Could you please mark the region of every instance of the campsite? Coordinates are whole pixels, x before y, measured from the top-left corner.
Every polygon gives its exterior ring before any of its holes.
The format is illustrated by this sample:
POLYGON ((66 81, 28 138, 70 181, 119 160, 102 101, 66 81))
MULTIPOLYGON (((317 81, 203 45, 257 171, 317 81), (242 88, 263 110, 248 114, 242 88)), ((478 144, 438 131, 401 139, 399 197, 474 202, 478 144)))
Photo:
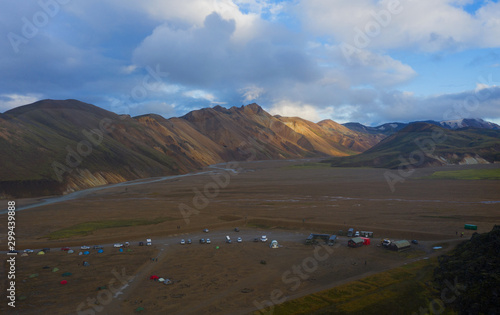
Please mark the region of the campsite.
MULTIPOLYGON (((418 170, 392 193, 388 188, 382 169, 336 169, 301 161, 240 162, 238 175, 230 177, 230 183, 204 200, 196 191, 204 193, 204 188, 215 180, 208 174, 134 186, 95 190, 84 197, 17 212, 17 249, 34 248, 35 252, 23 257, 17 257, 17 281, 18 311, 22 314, 37 314, 39 309, 55 314, 77 313, 77 308, 89 309, 89 303, 101 300, 95 307, 109 313, 134 314, 137 309, 173 313, 250 314, 277 289, 289 299, 348 282, 415 261, 442 254, 473 233, 487 231, 500 219, 496 211, 499 187, 498 181, 476 181, 425 179, 433 172, 432 168, 418 170), (347 247, 350 237, 338 235, 333 246, 323 246, 328 237, 318 240, 318 245, 304 245, 309 234, 331 235, 350 229, 372 232, 371 244, 353 248, 347 247), (384 237, 393 240, 419 240, 407 250, 396 251, 377 246, 384 237), (179 210, 181 203, 191 210, 202 200, 205 205, 187 215, 179 210), (152 275, 171 280, 172 284, 166 285, 150 279, 152 275), (115 274, 132 279, 124 289, 115 274), (241 236, 242 243, 225 244, 225 235, 235 240, 241 236), (46 255, 36 255, 37 250, 46 247, 53 248, 46 255), (78 255, 83 245, 90 246, 89 255, 78 255), (130 242, 129 248, 114 248, 112 244, 130 242), (311 263, 316 251, 326 260, 311 263), (478 230, 464 230, 464 224, 474 224, 478 230), (199 244, 200 238, 211 238, 211 244, 199 244), (192 244, 180 245, 180 239, 193 239, 192 244), (151 239, 152 246, 138 246, 147 239, 151 239), (272 240, 278 241, 279 248, 269 248, 272 240), (102 243, 102 254, 92 247, 102 243), (303 280, 296 274, 299 270, 306 273, 303 280), (69 247, 74 253, 63 252, 62 247, 69 247), (254 241, 264 235, 267 242, 254 241)), ((30 204, 39 200, 19 200, 19 204, 30 204)), ((471 169, 491 166, 472 166, 471 169)))

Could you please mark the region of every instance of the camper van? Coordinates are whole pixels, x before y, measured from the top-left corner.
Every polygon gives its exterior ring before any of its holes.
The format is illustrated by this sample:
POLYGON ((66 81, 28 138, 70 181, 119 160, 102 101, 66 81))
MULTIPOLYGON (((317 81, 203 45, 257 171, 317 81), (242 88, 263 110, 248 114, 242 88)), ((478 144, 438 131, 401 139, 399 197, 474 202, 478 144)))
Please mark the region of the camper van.
POLYGON ((331 246, 333 246, 336 240, 337 236, 335 235, 331 235, 328 241, 328 245, 331 246))
POLYGON ((231 241, 231 240, 229 236, 226 236, 226 243, 229 243, 230 245, 231 241))
POLYGON ((353 228, 349 228, 348 231, 347 235, 348 237, 352 237, 354 234, 354 229, 353 228))

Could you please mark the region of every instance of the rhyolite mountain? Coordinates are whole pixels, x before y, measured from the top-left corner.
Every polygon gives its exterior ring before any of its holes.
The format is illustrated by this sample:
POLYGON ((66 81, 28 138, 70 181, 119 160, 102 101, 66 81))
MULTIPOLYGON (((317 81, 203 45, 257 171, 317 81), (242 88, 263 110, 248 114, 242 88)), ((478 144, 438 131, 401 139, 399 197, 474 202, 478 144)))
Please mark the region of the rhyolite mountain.
POLYGON ((422 122, 408 124, 402 129, 390 135, 374 146, 360 154, 347 157, 335 157, 324 161, 336 167, 366 167, 397 168, 409 166, 414 167, 437 166, 455 164, 481 164, 494 163, 500 161, 500 130, 479 128, 464 128, 453 130, 422 122))
POLYGON ((238 107, 225 108, 218 106, 193 111, 182 117, 166 119, 158 115, 152 114, 135 117, 113 113, 93 105, 74 100, 44 100, 15 108, 0 115, 0 196, 26 197, 65 193, 91 187, 141 178, 185 173, 209 165, 226 161, 233 161, 338 156, 346 156, 360 153, 370 148, 385 137, 380 134, 370 134, 353 131, 330 120, 326 120, 316 124, 306 120, 271 115, 256 104, 238 107))

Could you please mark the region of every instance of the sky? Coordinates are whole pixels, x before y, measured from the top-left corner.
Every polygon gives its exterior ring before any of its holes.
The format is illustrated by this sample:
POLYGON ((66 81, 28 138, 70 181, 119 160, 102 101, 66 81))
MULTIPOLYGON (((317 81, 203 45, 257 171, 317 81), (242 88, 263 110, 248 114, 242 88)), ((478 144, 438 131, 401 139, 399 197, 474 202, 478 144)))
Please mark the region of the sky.
POLYGON ((340 123, 357 122, 373 126, 389 122, 406 122, 420 120, 452 120, 466 118, 480 118, 500 124, 500 2, 491 0, 478 1, 462 0, 143 0, 84 0, 2 0, 0 4, 0 112, 43 99, 77 99, 120 114, 138 115, 155 113, 166 117, 179 117, 193 110, 218 105, 229 107, 257 103, 273 115, 298 116, 315 122, 330 118, 340 123))

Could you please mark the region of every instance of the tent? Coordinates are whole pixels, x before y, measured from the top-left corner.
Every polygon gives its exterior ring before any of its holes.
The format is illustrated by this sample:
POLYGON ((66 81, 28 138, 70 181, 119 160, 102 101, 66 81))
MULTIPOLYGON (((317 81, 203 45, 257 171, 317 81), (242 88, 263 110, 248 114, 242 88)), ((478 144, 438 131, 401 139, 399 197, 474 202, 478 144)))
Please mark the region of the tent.
POLYGON ((39 274, 37 273, 33 274, 32 274, 28 277, 31 278, 35 278, 39 276, 39 274))
POLYGON ((151 275, 150 278, 150 280, 155 280, 156 281, 160 278, 156 275, 151 275))
POLYGON ((89 262, 85 261, 83 262, 83 266, 89 266, 90 265, 89 262))
POLYGON ((43 269, 50 269, 50 267, 48 266, 44 266, 43 269))
POLYGON ((121 249, 120 247, 119 252, 123 252, 124 251, 122 247, 121 249))
POLYGON ((88 251, 83 252, 84 255, 88 255, 91 253, 88 251))
POLYGON ((63 273, 62 276, 65 277, 70 276, 73 274, 69 272, 65 272, 67 273, 63 273))
POLYGON ((166 280, 163 278, 159 278, 158 280, 159 282, 163 282, 166 280))
POLYGON ((70 254, 74 253, 74 250, 68 250, 67 253, 70 254))
POLYGON ((172 284, 172 281, 170 279, 166 279, 163 283, 167 285, 172 284))
POLYGON ((350 239, 348 242, 348 246, 351 247, 359 247, 363 245, 364 244, 364 240, 363 239, 359 237, 357 237, 350 239))
POLYGON ((60 270, 60 269, 56 267, 54 268, 53 268, 52 272, 56 272, 60 270))
POLYGON ((270 248, 279 248, 278 242, 275 240, 273 240, 270 245, 270 248))
POLYGON ((103 249, 99 249, 98 252, 99 253, 103 253, 103 249))
POLYGON ((63 285, 64 285, 68 283, 68 281, 67 280, 63 280, 59 283, 63 285))
POLYGON ((27 253, 23 253, 21 256, 24 257, 29 255, 27 253))
POLYGON ((78 256, 79 255, 83 255, 83 252, 79 252, 78 256))
POLYGON ((45 255, 45 252, 44 251, 40 251, 36 254, 39 255, 45 255))
POLYGON ((370 245, 371 243, 371 242, 370 238, 362 237, 360 238, 363 239, 363 245, 370 245))

